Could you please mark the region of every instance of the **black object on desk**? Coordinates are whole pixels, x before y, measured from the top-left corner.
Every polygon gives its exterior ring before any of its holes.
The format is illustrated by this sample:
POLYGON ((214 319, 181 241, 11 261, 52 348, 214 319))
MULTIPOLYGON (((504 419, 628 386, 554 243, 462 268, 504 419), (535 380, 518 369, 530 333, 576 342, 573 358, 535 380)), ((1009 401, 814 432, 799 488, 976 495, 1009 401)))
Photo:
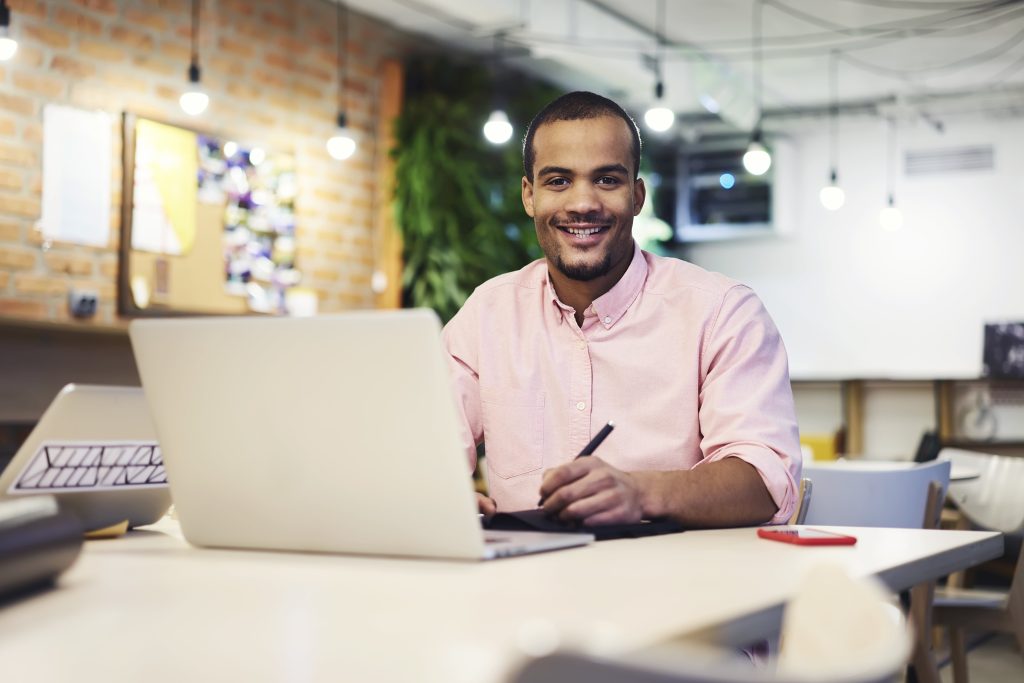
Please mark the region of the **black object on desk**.
POLYGON ((483 523, 486 529, 502 531, 535 531, 561 533, 592 533, 597 541, 625 538, 634 538, 682 532, 685 528, 677 522, 667 518, 648 520, 636 523, 587 526, 579 525, 571 525, 546 515, 542 509, 528 510, 498 513, 483 523))
POLYGON ((77 517, 59 507, 53 496, 27 496, 0 501, 0 598, 4 598, 51 583, 77 559, 83 542, 83 528, 77 517))

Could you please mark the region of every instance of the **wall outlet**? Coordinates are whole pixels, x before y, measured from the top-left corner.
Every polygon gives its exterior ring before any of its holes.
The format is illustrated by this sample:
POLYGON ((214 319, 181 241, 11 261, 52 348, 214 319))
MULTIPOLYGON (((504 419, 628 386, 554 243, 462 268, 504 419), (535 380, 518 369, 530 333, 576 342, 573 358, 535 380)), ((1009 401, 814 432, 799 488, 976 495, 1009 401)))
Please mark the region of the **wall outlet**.
POLYGON ((98 302, 98 296, 97 292, 89 290, 70 290, 68 300, 69 311, 72 316, 78 318, 90 318, 96 314, 98 302))

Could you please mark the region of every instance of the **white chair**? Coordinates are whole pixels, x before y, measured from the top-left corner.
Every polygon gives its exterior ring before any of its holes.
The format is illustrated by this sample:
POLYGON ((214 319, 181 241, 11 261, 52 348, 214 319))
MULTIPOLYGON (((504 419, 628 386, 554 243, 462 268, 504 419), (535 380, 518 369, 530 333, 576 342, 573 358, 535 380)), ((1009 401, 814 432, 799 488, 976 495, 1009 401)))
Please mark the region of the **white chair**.
POLYGON ((749 660, 732 658, 725 651, 677 646, 649 651, 626 657, 611 658, 571 652, 560 652, 530 661, 511 680, 515 683, 565 683, 577 681, 591 683, 747 683, 753 681, 768 683, 880 683, 893 680, 905 664, 911 645, 910 633, 898 611, 889 604, 884 589, 874 580, 850 578, 843 570, 827 565, 811 568, 802 583, 800 592, 785 608, 782 627, 782 647, 776 666, 754 667, 749 660))
POLYGON ((804 524, 905 528, 923 528, 930 482, 938 481, 945 493, 950 482, 950 463, 943 461, 931 461, 926 463, 841 460, 827 463, 804 463, 803 475, 813 481, 814 495, 804 520, 804 524))
MULTIPOLYGON (((949 497, 968 521, 982 528, 1010 533, 1018 533, 1024 530, 1024 458, 1000 456, 946 448, 939 453, 939 459, 950 462, 953 466, 978 476, 956 482, 950 486, 949 497)), ((967 683, 968 677, 966 662, 965 629, 1014 633, 1020 649, 1024 652, 1024 548, 1019 554, 1008 592, 974 590, 955 587, 937 589, 934 600, 933 623, 950 629, 950 651, 955 683, 967 683)))

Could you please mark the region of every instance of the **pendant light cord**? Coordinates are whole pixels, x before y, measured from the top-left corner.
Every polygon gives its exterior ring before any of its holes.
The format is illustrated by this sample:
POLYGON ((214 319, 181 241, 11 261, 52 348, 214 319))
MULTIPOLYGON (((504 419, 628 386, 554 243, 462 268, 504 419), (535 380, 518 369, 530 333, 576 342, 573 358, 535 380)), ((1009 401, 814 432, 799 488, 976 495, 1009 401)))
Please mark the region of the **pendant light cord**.
POLYGON ((347 47, 347 29, 348 23, 346 13, 346 9, 341 1, 336 2, 336 35, 337 57, 338 83, 337 103, 339 115, 346 112, 345 103, 345 88, 344 83, 346 74, 347 66, 345 54, 347 47))
POLYGON ((754 98, 757 106, 758 125, 759 127, 763 109, 762 96, 762 21, 763 0, 756 0, 753 9, 753 24, 752 28, 753 38, 753 48, 755 63, 753 85, 754 83, 754 98))
POLYGON ((837 171, 838 157, 838 64, 839 58, 837 50, 831 50, 830 55, 830 73, 829 77, 830 95, 830 107, 829 111, 830 119, 830 171, 832 175, 832 182, 835 183, 835 175, 837 171))
POLYGON ((191 54, 191 60, 193 65, 198 65, 198 34, 200 18, 199 8, 200 10, 199 0, 192 0, 191 54))

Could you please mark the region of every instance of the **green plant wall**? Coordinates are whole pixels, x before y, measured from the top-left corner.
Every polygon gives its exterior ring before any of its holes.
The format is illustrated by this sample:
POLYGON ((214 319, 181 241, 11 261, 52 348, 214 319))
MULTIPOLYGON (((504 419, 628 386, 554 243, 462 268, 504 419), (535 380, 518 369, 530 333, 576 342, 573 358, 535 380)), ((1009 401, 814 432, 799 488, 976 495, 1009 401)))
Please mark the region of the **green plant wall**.
POLYGON ((416 59, 407 64, 403 112, 396 122, 396 145, 392 153, 396 161, 396 185, 394 201, 396 221, 404 240, 403 305, 433 308, 447 322, 477 285, 496 275, 517 269, 541 255, 532 222, 523 210, 520 192, 522 174, 521 143, 531 117, 560 92, 549 86, 507 74, 498 82, 486 66, 436 59, 416 59), (515 129, 512 139, 504 146, 492 146, 482 136, 482 127, 495 103, 499 87, 505 109, 515 129))

